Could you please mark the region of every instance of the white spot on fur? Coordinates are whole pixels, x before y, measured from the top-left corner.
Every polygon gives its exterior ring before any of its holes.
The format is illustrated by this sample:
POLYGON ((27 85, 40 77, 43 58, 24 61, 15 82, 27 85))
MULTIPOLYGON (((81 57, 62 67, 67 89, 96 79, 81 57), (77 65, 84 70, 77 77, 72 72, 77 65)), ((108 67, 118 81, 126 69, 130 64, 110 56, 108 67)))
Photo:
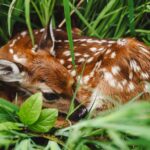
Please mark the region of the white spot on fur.
POLYGON ((121 83, 124 87, 127 83, 127 80, 125 79, 121 81, 121 83))
POLYGON ((84 42, 88 39, 80 39, 80 42, 84 42))
POLYGON ((106 40, 101 40, 101 42, 105 43, 106 42, 108 41, 106 40))
POLYGON ((60 59, 59 62, 63 65, 65 62, 63 59, 60 59))
POLYGON ((144 52, 149 54, 150 52, 150 51, 149 51, 144 47, 141 45, 139 45, 141 50, 144 51, 144 52))
POLYGON ((15 44, 17 40, 18 39, 14 39, 10 45, 9 46, 9 47, 13 47, 15 44))
POLYGON ((93 57, 89 57, 91 58, 87 59, 87 61, 85 62, 90 63, 95 59, 93 57))
POLYGON ((62 31, 62 29, 57 28, 56 31, 62 31))
POLYGON ((74 69, 72 72, 71 70, 71 74, 74 78, 76 75, 76 71, 74 69))
POLYGON ((110 44, 116 43, 116 41, 108 41, 109 45, 110 44))
POLYGON ((111 51, 111 49, 108 49, 106 52, 106 54, 109 54, 111 51))
POLYGON ((94 68, 95 70, 99 70, 99 69, 101 65, 102 61, 100 61, 96 63, 94 68))
POLYGON ((105 49, 102 47, 97 50, 102 51, 105 49))
POLYGON ((84 76, 83 79, 83 83, 86 84, 87 84, 90 78, 90 76, 86 75, 88 76, 84 76))
POLYGON ((97 48, 96 47, 92 47, 91 46, 90 51, 95 52, 97 51, 97 48))
POLYGON ((144 91, 148 93, 150 93, 150 84, 149 83, 145 83, 144 87, 144 91))
POLYGON ((14 54, 13 57, 14 61, 22 64, 25 64, 27 60, 25 59, 27 58, 20 57, 19 58, 17 54, 14 54))
POLYGON ((130 72, 129 75, 129 79, 132 80, 133 78, 133 72, 130 72))
POLYGON ((110 86, 115 88, 117 85, 117 84, 116 80, 112 78, 109 82, 108 80, 108 82, 110 86))
POLYGON ((14 51, 11 47, 9 50, 9 53, 13 54, 14 52, 14 51))
POLYGON ((109 47, 110 47, 113 45, 111 44, 106 45, 109 47))
POLYGON ((21 36, 24 37, 27 35, 27 31, 23 31, 22 33, 21 31, 21 36))
POLYGON ((87 41, 85 42, 89 43, 93 43, 95 41, 92 39, 87 39, 87 41))
POLYGON ((81 56, 81 54, 79 53, 75 53, 75 56, 81 56))
POLYGON ((135 88, 134 84, 131 82, 128 84, 128 90, 129 92, 134 90, 135 88))
POLYGON ((39 32, 40 31, 35 31, 35 35, 37 35, 39 32))
POLYGON ((39 32, 44 32, 45 30, 45 28, 43 28, 39 30, 41 31, 39 32))
POLYGON ((64 42, 69 42, 69 40, 64 40, 64 42))
POLYGON ((97 52, 93 55, 96 56, 100 54, 100 52, 97 52))
POLYGON ((72 65, 68 65, 67 68, 70 69, 72 68, 72 65))
POLYGON ((146 72, 147 73, 143 72, 142 71, 141 76, 143 79, 149 79, 149 74, 146 72))
POLYGON ((117 88, 121 90, 122 91, 123 91, 123 87, 121 83, 117 83, 117 88))
POLYGON ((117 80, 116 82, 116 80, 110 72, 104 72, 104 78, 108 83, 111 87, 116 88, 120 88, 118 89, 123 90, 123 88, 121 84, 120 83, 119 84, 117 80))
POLYGON ((94 75, 94 71, 92 71, 89 76, 90 76, 91 79, 94 75))
POLYGON ((127 44, 127 40, 125 39, 118 39, 117 42, 117 44, 123 46, 127 44))
POLYGON ((58 43, 62 42, 62 40, 55 40, 55 42, 59 42, 58 43))
POLYGON ((90 57, 90 55, 88 54, 84 54, 82 55, 86 58, 90 57))
POLYGON ((20 40, 22 38, 19 36, 18 35, 17 40, 20 40))
POLYGON ((138 72, 141 70, 140 66, 138 66, 136 61, 135 60, 131 60, 130 62, 130 66, 132 70, 133 68, 133 71, 138 72))
POLYGON ((88 46, 86 44, 82 43, 81 46, 88 46))
POLYGON ((70 51, 67 51, 63 52, 63 55, 68 56, 70 56, 70 51))
MULTIPOLYGON (((74 42, 76 42, 80 41, 80 39, 73 39, 74 42)), ((67 43, 67 40, 66 41, 67 43)))
POLYGON ((112 59, 116 57, 116 53, 114 52, 113 52, 110 57, 112 58, 112 59))
POLYGON ((121 70, 119 66, 113 66, 112 69, 112 73, 115 75, 117 75, 120 71, 121 70))
POLYGON ((82 77, 79 75, 75 77, 77 78, 76 79, 79 84, 82 85, 83 83, 82 77))
POLYGON ((107 82, 108 81, 112 80, 113 76, 110 72, 104 72, 104 78, 107 82))
POLYGON ((71 62, 72 60, 71 56, 68 60, 69 61, 71 62))
POLYGON ((78 61, 80 63, 85 61, 85 59, 83 58, 79 58, 78 61))

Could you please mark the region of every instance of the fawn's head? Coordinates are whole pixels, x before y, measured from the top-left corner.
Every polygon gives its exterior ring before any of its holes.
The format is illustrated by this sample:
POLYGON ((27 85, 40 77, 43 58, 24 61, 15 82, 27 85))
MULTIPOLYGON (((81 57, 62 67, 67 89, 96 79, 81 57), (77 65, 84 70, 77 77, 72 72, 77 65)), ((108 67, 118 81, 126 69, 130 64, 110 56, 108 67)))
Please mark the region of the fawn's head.
POLYGON ((21 87, 26 88, 33 92, 40 91, 44 93, 54 93, 63 95, 71 97, 72 93, 72 88, 74 81, 73 79, 68 72, 66 68, 61 65, 57 60, 57 59, 50 55, 46 48, 38 48, 36 44, 33 48, 30 39, 26 32, 25 32, 23 33, 22 33, 12 40, 7 44, 0 49, 0 80, 6 82, 15 82, 19 83, 21 87))

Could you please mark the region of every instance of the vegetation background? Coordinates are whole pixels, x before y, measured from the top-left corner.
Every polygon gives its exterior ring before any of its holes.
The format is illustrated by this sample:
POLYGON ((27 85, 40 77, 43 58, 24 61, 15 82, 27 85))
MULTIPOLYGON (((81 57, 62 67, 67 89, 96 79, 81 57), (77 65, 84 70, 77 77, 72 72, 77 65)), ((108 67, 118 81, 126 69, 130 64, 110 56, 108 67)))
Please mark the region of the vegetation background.
MULTIPOLYGON (((150 0, 69 0, 0 0, 0 46, 4 45, 12 37, 17 33, 23 30, 29 30, 32 42, 34 43, 34 38, 32 34, 33 29, 41 28, 47 26, 51 17, 52 19, 53 28, 63 27, 67 31, 72 54, 72 57, 74 57, 71 31, 71 27, 76 27, 80 29, 82 35, 93 36, 100 38, 111 38, 116 39, 127 36, 134 37, 144 42, 148 45, 150 45, 150 0), (66 18, 66 24, 61 24, 66 18)), ((136 100, 138 96, 129 103, 123 106, 118 106, 117 109, 106 112, 95 118, 88 117, 75 125, 70 125, 70 127, 52 130, 47 133, 35 133, 29 130, 23 130, 29 127, 25 125, 18 120, 17 110, 15 107, 5 101, 0 101, 0 146, 4 149, 13 149, 17 150, 28 149, 42 149, 49 150, 47 149, 58 150, 63 149, 76 150, 105 149, 112 150, 123 149, 121 150, 132 149, 140 150, 143 149, 150 149, 150 104, 146 102, 138 103, 136 100), (11 112, 12 109, 16 112, 13 116, 11 112)))

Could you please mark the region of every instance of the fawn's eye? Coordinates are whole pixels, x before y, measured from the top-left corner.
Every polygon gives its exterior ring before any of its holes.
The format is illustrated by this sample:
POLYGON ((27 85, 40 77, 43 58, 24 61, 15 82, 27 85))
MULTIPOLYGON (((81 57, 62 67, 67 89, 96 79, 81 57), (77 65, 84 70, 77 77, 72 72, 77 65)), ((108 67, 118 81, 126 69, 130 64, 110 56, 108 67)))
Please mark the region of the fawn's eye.
POLYGON ((60 98, 57 94, 53 93, 43 93, 43 95, 46 99, 46 100, 50 101, 55 100, 60 98))
POLYGON ((39 82, 44 83, 47 81, 44 79, 39 79, 39 82))

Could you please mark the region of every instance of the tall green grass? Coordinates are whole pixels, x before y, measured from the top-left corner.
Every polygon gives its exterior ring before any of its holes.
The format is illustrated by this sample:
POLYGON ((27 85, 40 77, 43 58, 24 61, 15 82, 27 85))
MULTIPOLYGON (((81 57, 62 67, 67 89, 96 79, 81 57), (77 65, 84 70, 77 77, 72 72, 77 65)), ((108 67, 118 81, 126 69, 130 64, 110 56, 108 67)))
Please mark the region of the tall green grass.
MULTIPOLYGON (((141 40, 143 40, 146 44, 150 45, 150 32, 149 28, 150 24, 149 18, 150 8, 150 4, 149 0, 139 0, 135 1, 125 0, 119 1, 121 0, 111 0, 107 1, 103 0, 99 1, 100 0, 92 0, 84 1, 80 7, 77 7, 78 1, 72 0, 68 2, 70 6, 70 11, 74 10, 76 12, 72 15, 77 17, 74 21, 76 24, 76 26, 82 30, 84 35, 95 36, 101 38, 112 38, 116 39, 120 37, 129 36, 135 36, 141 40)), ((44 1, 36 0, 1 0, 0 5, 0 36, 1 42, 0 40, 1 45, 7 42, 9 38, 9 34, 14 33, 17 27, 23 24, 25 25, 26 23, 28 24, 28 29, 32 27, 33 29, 36 25, 37 28, 46 27, 53 12, 53 22, 58 26, 65 16, 70 15, 68 10, 66 8, 67 1, 63 1, 57 0, 52 0, 42 0, 44 1), (63 8, 65 8, 65 14, 67 15, 63 15, 63 8), (30 11, 30 14, 27 14, 27 11, 30 11), (24 23, 26 19, 28 22, 24 23), (7 19, 8 17, 8 25, 7 23, 7 19), (31 25, 29 23, 31 20, 31 25), (14 5, 11 4, 14 3, 14 5)), ((67 20, 67 27, 71 26, 69 22, 69 17, 67 20)), ((70 32, 68 30, 68 35, 70 32)))
POLYGON ((71 24, 70 13, 69 0, 63 0, 64 7, 64 11, 66 22, 66 26, 69 42, 70 48, 71 50, 71 52, 72 62, 75 70, 75 58, 74 54, 73 43, 72 33, 71 30, 72 32, 71 24))
POLYGON ((94 149, 119 150, 119 149, 124 150, 134 149, 138 150, 143 149, 149 149, 150 144, 149 143, 150 139, 150 135, 149 134, 150 130, 149 123, 150 117, 149 112, 150 114, 149 106, 150 108, 150 103, 145 102, 143 103, 139 103, 135 102, 137 103, 130 103, 123 106, 121 106, 115 110, 113 110, 110 112, 103 113, 103 115, 98 116, 95 118, 82 121, 76 124, 66 128, 58 130, 55 134, 61 136, 66 136, 68 137, 67 142, 66 144, 68 149, 75 150, 85 149, 90 149, 90 147, 94 149))
MULTIPOLYGON (((27 150, 31 149, 48 150, 94 150, 98 150, 102 149, 107 150, 128 150, 132 149, 137 150, 145 149, 148 150, 150 146, 150 102, 131 102, 100 114, 97 117, 85 119, 75 124, 68 127, 59 129, 51 130, 45 134, 45 130, 42 134, 41 132, 44 125, 37 121, 39 132, 35 132, 31 126, 32 125, 25 124, 17 117, 21 117, 25 120, 28 120, 29 122, 33 121, 34 117, 30 112, 37 114, 41 112, 36 109, 35 105, 29 105, 29 103, 33 104, 34 100, 39 106, 39 99, 33 99, 32 100, 33 96, 20 107, 20 108, 4 100, 0 99, 0 148, 2 149, 27 150), (19 115, 22 113, 18 113, 18 111, 25 114, 19 115), (27 111, 29 108, 29 112, 27 111)), ((46 115, 42 116, 47 118, 40 121, 47 125, 45 128, 52 124, 47 124, 48 122, 52 123, 51 118, 56 117, 56 116, 46 114, 46 115)), ((54 111, 54 109, 50 110, 48 111, 54 111)), ((36 124, 34 123, 32 126, 36 124)))

